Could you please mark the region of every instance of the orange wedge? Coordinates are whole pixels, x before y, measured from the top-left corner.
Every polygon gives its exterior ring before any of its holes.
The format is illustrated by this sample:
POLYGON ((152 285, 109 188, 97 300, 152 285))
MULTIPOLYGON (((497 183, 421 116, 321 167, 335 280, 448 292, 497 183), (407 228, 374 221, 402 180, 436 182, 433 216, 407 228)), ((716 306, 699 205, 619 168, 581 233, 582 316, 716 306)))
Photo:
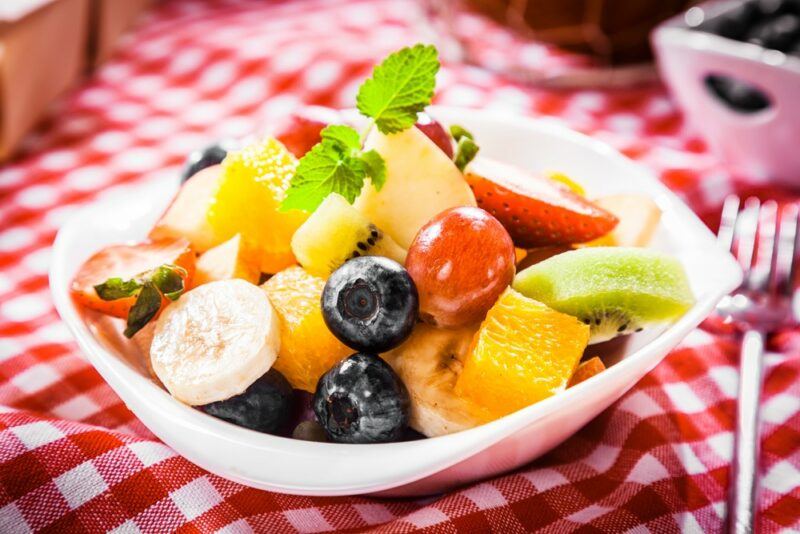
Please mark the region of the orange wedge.
POLYGON ((275 273, 296 263, 290 247, 291 237, 297 229, 307 218, 309 214, 296 210, 280 213, 279 206, 284 198, 297 164, 296 159, 282 144, 273 138, 268 138, 261 142, 250 145, 239 151, 230 153, 223 162, 223 175, 209 210, 208 221, 215 235, 215 243, 222 243, 239 234, 249 247, 256 251, 257 266, 262 272, 275 273))
POLYGON ((564 389, 578 364, 589 339, 589 327, 571 316, 563 314, 508 288, 489 311, 475 336, 455 388, 456 392, 487 408, 497 418, 546 398, 564 389))
POLYGON ((567 387, 571 387, 592 377, 607 369, 600 358, 595 356, 590 359, 583 362, 579 365, 570 379, 567 387))
POLYGON ((274 367, 284 375, 294 388, 314 392, 320 376, 329 370, 335 363, 354 352, 333 336, 325 324, 322 316, 320 300, 325 281, 308 273, 300 267, 295 266, 277 273, 261 286, 266 292, 280 319, 280 345, 279 354, 274 367))

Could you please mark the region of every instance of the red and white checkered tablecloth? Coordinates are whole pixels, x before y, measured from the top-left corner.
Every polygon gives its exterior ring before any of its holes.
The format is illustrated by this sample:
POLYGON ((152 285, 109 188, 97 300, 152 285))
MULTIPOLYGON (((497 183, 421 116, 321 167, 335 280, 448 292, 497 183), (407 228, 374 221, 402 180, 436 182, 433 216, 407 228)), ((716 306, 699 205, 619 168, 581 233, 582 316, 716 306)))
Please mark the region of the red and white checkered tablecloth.
MULTIPOLYGON (((114 59, 52 110, 46 123, 27 139, 23 154, 0 172, 0 532, 137 531, 312 532, 342 529, 404 532, 421 529, 433 532, 489 531, 717 532, 723 530, 732 445, 738 350, 735 340, 698 330, 628 394, 557 449, 520 471, 442 496, 420 500, 295 497, 254 490, 207 473, 177 455, 143 427, 80 354, 52 306, 46 279, 51 243, 59 226, 71 213, 113 186, 159 177, 172 180, 187 152, 212 140, 255 132, 303 103, 352 106, 355 88, 378 58, 423 36, 417 4, 401 0, 310 0, 294 2, 174 0, 157 5, 125 41, 114 59)), ((613 144, 652 169, 712 225, 724 195, 747 187, 731 177, 686 126, 665 92, 658 87, 625 90, 553 92, 521 86, 468 66, 446 63, 440 77, 438 103, 509 110, 534 116, 550 115, 613 144)), ((763 532, 800 531, 800 333, 787 331, 771 339, 763 407, 761 526, 763 532)), ((787 193, 762 189, 760 194, 792 199, 787 193)))

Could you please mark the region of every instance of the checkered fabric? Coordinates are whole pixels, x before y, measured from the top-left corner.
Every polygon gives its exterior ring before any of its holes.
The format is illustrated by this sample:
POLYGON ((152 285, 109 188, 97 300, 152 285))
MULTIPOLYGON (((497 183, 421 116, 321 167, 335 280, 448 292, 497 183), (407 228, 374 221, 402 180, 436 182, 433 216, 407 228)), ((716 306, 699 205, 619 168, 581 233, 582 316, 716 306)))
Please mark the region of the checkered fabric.
MULTIPOLYGON (((352 106, 355 89, 377 58, 427 35, 417 3, 399 0, 311 0, 296 2, 174 0, 157 5, 125 41, 112 61, 56 106, 43 126, 27 138, 22 154, 0 172, 0 532, 49 531, 315 532, 342 529, 406 532, 418 529, 431 532, 490 531, 718 532, 723 530, 733 435, 738 349, 734 339, 698 330, 618 402, 550 454, 516 472, 445 495, 419 500, 295 497, 254 490, 204 472, 159 442, 129 411, 81 355, 52 307, 46 280, 51 244, 58 227, 72 212, 116 186, 159 177, 171 181, 188 151, 218 138, 255 132, 303 104, 352 106)), ((437 102, 556 117, 615 146, 652 169, 713 226, 724 195, 753 189, 729 175, 686 125, 661 86, 611 91, 553 92, 515 84, 474 68, 453 63, 443 66, 437 102)), ((786 331, 771 338, 766 372, 760 510, 762 532, 800 531, 800 332, 786 331)), ((789 193, 761 188, 755 193, 791 200, 789 193)))

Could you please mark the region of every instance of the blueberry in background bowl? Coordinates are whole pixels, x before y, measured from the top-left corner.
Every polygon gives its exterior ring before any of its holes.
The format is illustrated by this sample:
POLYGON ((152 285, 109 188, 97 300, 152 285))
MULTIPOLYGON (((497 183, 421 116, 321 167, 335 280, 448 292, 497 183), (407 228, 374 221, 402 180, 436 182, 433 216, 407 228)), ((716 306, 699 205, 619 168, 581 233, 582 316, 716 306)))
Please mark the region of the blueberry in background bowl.
POLYGON ((748 0, 734 7, 706 19, 695 27, 696 29, 731 39, 754 44, 769 49, 793 53, 800 51, 800 0, 748 0))
POLYGON ((200 171, 208 167, 221 163, 227 155, 228 152, 236 148, 235 143, 231 140, 223 140, 210 145, 202 149, 196 150, 190 153, 185 162, 181 174, 181 183, 185 182, 200 171))

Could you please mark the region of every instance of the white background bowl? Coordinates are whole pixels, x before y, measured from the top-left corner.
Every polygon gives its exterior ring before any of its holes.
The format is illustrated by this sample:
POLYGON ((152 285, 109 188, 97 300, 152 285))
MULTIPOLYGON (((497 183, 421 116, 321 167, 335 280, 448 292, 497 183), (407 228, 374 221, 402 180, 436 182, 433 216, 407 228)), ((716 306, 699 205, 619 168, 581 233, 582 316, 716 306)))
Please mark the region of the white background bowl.
POLYGON ((499 420, 468 431, 432 439, 379 445, 353 445, 306 442, 258 433, 215 419, 176 401, 149 376, 132 346, 119 335, 109 335, 108 321, 75 305, 69 295, 69 284, 77 269, 88 256, 105 245, 142 239, 174 195, 178 181, 144 184, 108 192, 94 205, 81 211, 61 229, 55 241, 50 280, 55 306, 89 360, 133 412, 156 435, 189 460, 214 473, 249 486, 286 493, 329 496, 353 494, 416 495, 433 493, 507 471, 532 461, 577 431, 634 385, 711 312, 718 300, 739 285, 742 273, 731 255, 716 246, 715 238, 697 217, 652 175, 606 145, 546 120, 534 120, 466 109, 432 107, 432 114, 446 124, 459 123, 473 132, 484 154, 536 170, 560 170, 584 185, 590 196, 621 192, 639 192, 651 196, 665 213, 653 246, 675 255, 685 267, 698 303, 669 328, 631 335, 618 361, 605 372, 566 391, 499 420))

